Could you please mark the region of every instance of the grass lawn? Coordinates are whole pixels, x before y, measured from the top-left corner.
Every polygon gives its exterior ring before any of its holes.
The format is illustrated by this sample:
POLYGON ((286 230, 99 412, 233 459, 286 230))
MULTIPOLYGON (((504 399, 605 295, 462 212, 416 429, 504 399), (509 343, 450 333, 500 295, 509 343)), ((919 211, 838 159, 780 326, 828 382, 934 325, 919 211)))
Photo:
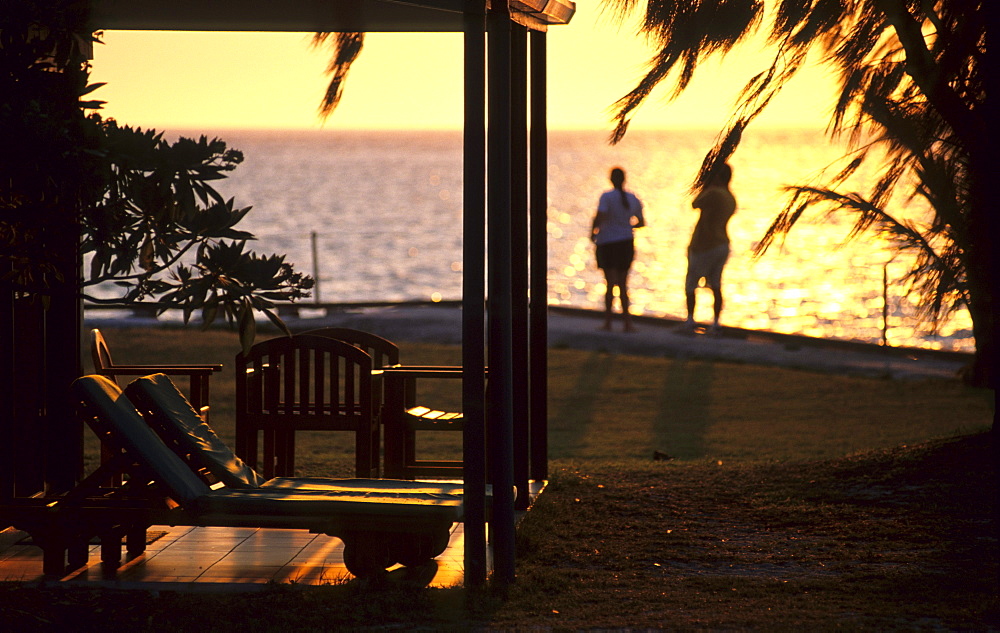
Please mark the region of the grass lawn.
MULTIPOLYGON (((359 583, 317 588, 279 587, 253 596, 211 596, 0 587, 0 630, 101 630, 111 626, 138 631, 311 631, 365 628, 412 630, 562 630, 640 628, 675 630, 988 630, 999 627, 995 452, 988 428, 994 416, 994 393, 966 388, 954 381, 889 381, 716 362, 618 356, 562 349, 549 352, 551 484, 517 530, 518 581, 504 592, 367 586, 359 583), (654 450, 673 458, 654 462, 654 450)), ((105 330, 117 363, 225 362, 228 372, 212 380, 212 423, 227 440, 232 435, 232 360, 239 347, 231 332, 186 330, 105 330)), ((300 441, 300 474, 345 475, 352 469, 348 434, 325 434, 300 441)), ((461 352, 455 347, 401 343, 404 363, 457 364, 461 352)), ((423 395, 446 408, 457 393, 428 391, 423 395)), ((454 447, 429 441, 423 450, 445 454, 454 447)))

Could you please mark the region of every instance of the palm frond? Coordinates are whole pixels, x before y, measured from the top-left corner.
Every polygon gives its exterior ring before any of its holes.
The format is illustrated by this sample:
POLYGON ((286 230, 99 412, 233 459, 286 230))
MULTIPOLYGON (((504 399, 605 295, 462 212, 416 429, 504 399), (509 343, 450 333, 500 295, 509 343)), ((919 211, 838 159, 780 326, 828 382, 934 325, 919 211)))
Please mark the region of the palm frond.
POLYGON ((889 241, 894 251, 914 255, 913 264, 903 279, 918 301, 918 308, 933 329, 943 317, 968 304, 968 294, 962 258, 954 246, 954 242, 911 220, 898 218, 859 193, 841 193, 827 188, 807 186, 790 186, 785 189, 792 194, 789 202, 777 217, 753 251, 755 257, 762 256, 779 237, 784 237, 809 209, 816 206, 826 206, 828 215, 847 213, 855 215, 855 221, 846 239, 853 239, 862 234, 872 232, 889 241))
POLYGON ((340 33, 316 32, 313 38, 313 47, 329 46, 332 50, 332 56, 327 71, 331 78, 322 100, 319 108, 321 117, 326 118, 334 111, 341 101, 347 76, 352 65, 362 51, 364 40, 364 33, 358 32, 344 32, 340 33))
MULTIPOLYGON (((700 63, 717 54, 723 55, 754 32, 763 20, 764 3, 760 0, 649 0, 639 31, 655 41, 658 49, 636 87, 614 104, 616 122, 610 141, 615 144, 624 137, 630 122, 632 112, 646 100, 656 86, 677 70, 677 79, 669 99, 675 98, 686 89, 700 63)), ((611 6, 622 19, 637 7, 634 0, 608 0, 607 4, 611 6)))

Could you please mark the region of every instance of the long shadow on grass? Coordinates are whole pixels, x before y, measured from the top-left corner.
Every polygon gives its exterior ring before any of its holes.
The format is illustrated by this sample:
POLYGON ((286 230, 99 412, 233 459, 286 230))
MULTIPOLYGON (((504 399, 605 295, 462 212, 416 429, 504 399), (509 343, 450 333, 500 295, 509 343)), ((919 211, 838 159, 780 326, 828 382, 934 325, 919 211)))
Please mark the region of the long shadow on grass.
POLYGON ((653 421, 653 448, 675 458, 690 459, 704 457, 707 453, 705 435, 712 422, 711 416, 712 388, 714 381, 714 365, 709 362, 694 362, 677 359, 671 362, 663 380, 656 416, 653 421))
POLYGON ((595 404, 603 391, 605 381, 611 372, 615 362, 615 357, 606 353, 592 352, 578 368, 577 380, 565 399, 560 405, 556 414, 550 418, 550 432, 553 436, 550 445, 562 455, 576 455, 583 446, 583 440, 587 433, 588 426, 593 420, 595 404))

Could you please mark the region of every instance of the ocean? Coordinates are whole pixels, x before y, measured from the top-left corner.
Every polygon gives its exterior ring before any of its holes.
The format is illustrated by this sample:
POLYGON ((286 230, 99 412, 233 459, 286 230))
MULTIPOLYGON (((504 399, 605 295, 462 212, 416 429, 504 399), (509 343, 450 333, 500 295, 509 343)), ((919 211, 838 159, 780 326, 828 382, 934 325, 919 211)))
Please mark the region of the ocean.
MULTIPOLYGON (((460 132, 338 131, 230 131, 211 132, 245 154, 245 162, 216 186, 220 192, 253 209, 240 226, 256 234, 255 251, 282 253, 306 273, 318 272, 318 299, 324 302, 348 302, 461 299, 462 270, 462 138, 460 132)), ((817 214, 797 225, 788 238, 757 259, 750 252, 787 200, 782 186, 806 183, 843 152, 817 132, 798 130, 749 131, 731 163, 738 209, 730 224, 732 255, 725 271, 723 325, 877 343, 885 337, 890 345, 970 351, 974 348, 969 317, 964 311, 956 315, 934 336, 917 329, 916 312, 899 280, 908 268, 907 257, 895 257, 891 246, 871 234, 847 242, 852 218, 817 214)), ((683 288, 687 244, 698 214, 691 209, 690 185, 716 133, 707 131, 633 131, 617 146, 608 146, 606 132, 551 131, 549 136, 548 291, 549 303, 603 310, 604 280, 595 264, 589 229, 600 193, 610 187, 607 174, 614 165, 627 171, 626 187, 642 199, 647 226, 636 231, 636 259, 629 281, 633 314, 680 317, 686 313, 683 288)), ((699 289, 696 320, 711 321, 712 292, 699 289)), ((911 201, 904 211, 911 217, 925 212, 911 201)))

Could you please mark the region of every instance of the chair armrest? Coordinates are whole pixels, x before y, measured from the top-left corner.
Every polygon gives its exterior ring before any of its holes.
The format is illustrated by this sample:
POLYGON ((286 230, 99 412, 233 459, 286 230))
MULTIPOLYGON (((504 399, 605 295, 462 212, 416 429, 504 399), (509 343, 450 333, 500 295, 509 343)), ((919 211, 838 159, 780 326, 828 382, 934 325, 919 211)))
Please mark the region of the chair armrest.
POLYGON ((208 365, 116 365, 98 370, 97 373, 113 379, 117 376, 143 376, 160 373, 170 376, 187 376, 190 383, 187 396, 193 408, 200 413, 203 420, 208 421, 210 392, 209 379, 213 373, 221 371, 223 364, 212 364, 208 365))
MULTIPOLYGON (((461 366, 438 366, 416 365, 394 365, 396 366, 385 367, 381 369, 373 370, 373 375, 377 375, 381 374, 387 377, 396 377, 397 379, 416 378, 462 378, 464 370, 461 366)), ((484 368, 484 375, 488 376, 489 372, 488 368, 484 368)))
POLYGON ((373 376, 381 376, 388 381, 397 381, 420 378, 461 378, 464 372, 459 368, 445 368, 411 367, 409 366, 405 367, 397 366, 373 371, 373 376))
POLYGON ((194 376, 209 375, 222 370, 223 364, 214 364, 212 365, 115 365, 111 367, 102 369, 98 373, 105 375, 145 375, 153 373, 162 373, 168 375, 189 375, 194 376))

